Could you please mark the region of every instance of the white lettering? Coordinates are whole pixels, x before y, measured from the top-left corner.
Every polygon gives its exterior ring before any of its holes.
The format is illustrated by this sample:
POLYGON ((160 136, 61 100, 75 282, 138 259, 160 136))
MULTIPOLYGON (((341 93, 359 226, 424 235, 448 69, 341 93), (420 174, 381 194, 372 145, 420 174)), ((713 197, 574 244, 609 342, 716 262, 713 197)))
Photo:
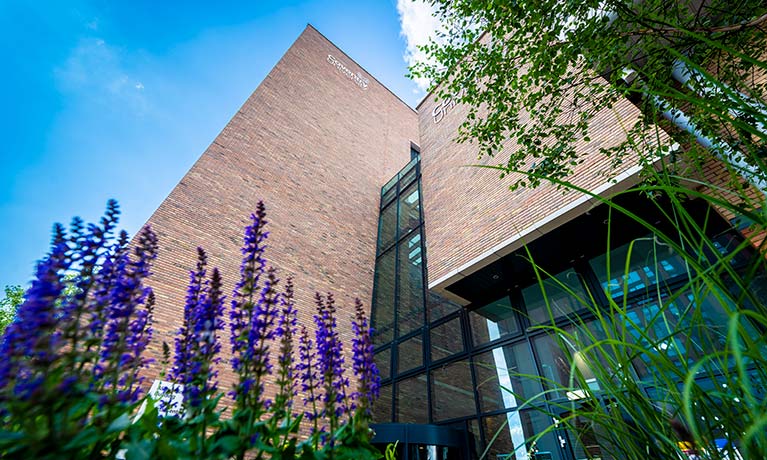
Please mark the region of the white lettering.
POLYGON ((334 66, 338 70, 360 87, 364 90, 367 90, 370 81, 359 72, 355 73, 344 65, 343 63, 330 54, 328 54, 327 58, 327 62, 334 66))

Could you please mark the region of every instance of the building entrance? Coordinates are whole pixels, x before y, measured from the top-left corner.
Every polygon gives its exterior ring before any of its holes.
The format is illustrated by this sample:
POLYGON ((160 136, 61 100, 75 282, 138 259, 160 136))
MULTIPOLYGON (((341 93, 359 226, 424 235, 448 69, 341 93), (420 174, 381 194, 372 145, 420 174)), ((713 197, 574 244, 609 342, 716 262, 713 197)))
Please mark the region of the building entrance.
POLYGON ((383 452, 387 445, 397 443, 397 449, 396 459, 401 460, 458 460, 469 459, 469 437, 466 430, 451 427, 422 424, 410 424, 389 423, 370 425, 375 434, 371 442, 383 452))

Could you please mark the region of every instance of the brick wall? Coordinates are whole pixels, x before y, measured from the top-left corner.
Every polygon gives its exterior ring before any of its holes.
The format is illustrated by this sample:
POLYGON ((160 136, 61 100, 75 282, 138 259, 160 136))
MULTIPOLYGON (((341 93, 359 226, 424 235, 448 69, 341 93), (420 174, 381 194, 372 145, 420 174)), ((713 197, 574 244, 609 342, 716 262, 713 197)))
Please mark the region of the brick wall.
MULTIPOLYGON (((574 217, 589 206, 569 210, 583 195, 573 191, 562 191, 546 184, 533 189, 522 188, 512 192, 507 187, 515 176, 500 180, 498 171, 466 166, 477 164, 498 164, 504 162, 504 153, 517 148, 511 140, 507 141, 503 150, 491 158, 478 159, 475 144, 458 144, 454 140, 467 110, 466 106, 456 105, 436 124, 431 112, 438 102, 432 92, 418 107, 421 134, 423 199, 428 259, 429 287, 446 294, 443 289, 457 279, 518 248, 521 241, 529 241, 574 217), (509 239, 520 238, 510 245, 509 239)), ((590 142, 577 142, 576 147, 583 159, 570 179, 574 184, 592 191, 614 188, 606 176, 630 180, 635 176, 636 162, 629 158, 617 169, 610 168, 610 159, 598 153, 600 148, 613 146, 625 139, 624 131, 632 127, 640 111, 627 100, 622 100, 609 110, 603 110, 595 116, 590 126, 590 142)), ((660 141, 665 142, 667 137, 661 132, 660 141)))
MULTIPOLYGON (((243 229, 258 200, 266 202, 269 232, 267 257, 283 279, 290 273, 295 279, 299 323, 311 325, 314 291, 334 292, 341 307, 338 313, 342 339, 350 346, 349 321, 353 312, 353 297, 360 297, 369 309, 372 289, 380 186, 410 160, 410 141, 418 141, 417 114, 309 25, 260 85, 147 222, 159 235, 160 253, 151 283, 157 297, 155 337, 150 350, 158 359, 162 340, 172 345, 173 335, 181 323, 188 271, 194 267, 197 245, 207 249, 210 265, 219 267, 225 281, 225 290, 230 292, 238 278, 243 229), (369 81, 365 90, 353 76, 358 72, 369 81), (341 62, 351 73, 342 71, 335 62, 341 62)), ((229 372, 220 373, 220 388, 228 390, 233 382, 229 372)), ((224 351, 228 350, 228 334, 224 334, 224 351)), ((149 377, 156 377, 158 369, 151 370, 149 377)))

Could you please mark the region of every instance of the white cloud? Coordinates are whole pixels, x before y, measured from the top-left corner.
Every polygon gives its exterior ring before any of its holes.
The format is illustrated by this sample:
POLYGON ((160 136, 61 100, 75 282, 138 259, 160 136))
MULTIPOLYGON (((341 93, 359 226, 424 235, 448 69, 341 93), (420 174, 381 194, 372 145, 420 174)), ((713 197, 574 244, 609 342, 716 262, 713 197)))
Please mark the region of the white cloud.
POLYGON ((122 50, 109 44, 100 38, 91 37, 82 39, 62 64, 54 69, 54 74, 59 87, 63 92, 76 93, 82 96, 95 99, 104 103, 118 103, 138 114, 143 114, 147 108, 147 102, 143 91, 145 86, 126 69, 126 57, 122 50))
MULTIPOLYGON (((404 58, 408 65, 412 65, 417 62, 426 62, 426 55, 416 47, 420 45, 424 45, 428 43, 430 38, 436 38, 436 32, 441 29, 440 21, 434 16, 435 8, 431 5, 423 0, 397 0, 397 8, 400 19, 401 29, 400 33, 406 39, 406 50, 404 58)), ((430 84, 429 80, 425 78, 416 78, 415 81, 423 91, 427 90, 430 84)))

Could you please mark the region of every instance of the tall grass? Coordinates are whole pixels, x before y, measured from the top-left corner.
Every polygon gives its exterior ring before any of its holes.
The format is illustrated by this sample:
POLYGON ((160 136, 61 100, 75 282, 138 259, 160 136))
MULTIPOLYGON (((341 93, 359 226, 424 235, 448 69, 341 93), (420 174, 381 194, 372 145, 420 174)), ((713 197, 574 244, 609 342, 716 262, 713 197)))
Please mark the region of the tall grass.
MULTIPOLYGON (((767 459, 767 344, 764 332, 767 328, 767 267, 764 243, 756 247, 752 241, 727 234, 712 235, 708 217, 690 209, 691 200, 705 201, 709 213, 716 212, 711 206, 748 220, 755 234, 767 229, 764 203, 742 190, 728 189, 725 195, 711 184, 692 183, 661 167, 650 181, 608 198, 591 195, 610 208, 604 265, 592 268, 603 273, 602 292, 576 291, 536 264, 534 254, 527 252, 546 303, 551 321, 532 328, 544 330, 555 340, 567 369, 560 371, 560 377, 521 375, 517 378, 539 379, 544 391, 524 403, 552 418, 555 423, 526 441, 525 451, 544 437, 567 432, 583 458, 646 459, 704 458, 711 459, 767 459), (618 204, 620 195, 643 193, 671 225, 663 228, 618 204), (635 225, 645 227, 648 236, 633 241, 617 252, 612 239, 622 229, 613 227, 613 217, 618 214, 628 216, 635 225), (551 301, 552 287, 576 299, 582 310, 564 320, 556 319, 555 307, 551 301), (661 274, 676 269, 673 280, 664 280, 661 274), (645 277, 644 283, 637 283, 637 276, 645 277)), ((591 194, 566 182, 557 183, 562 186, 591 194)))

